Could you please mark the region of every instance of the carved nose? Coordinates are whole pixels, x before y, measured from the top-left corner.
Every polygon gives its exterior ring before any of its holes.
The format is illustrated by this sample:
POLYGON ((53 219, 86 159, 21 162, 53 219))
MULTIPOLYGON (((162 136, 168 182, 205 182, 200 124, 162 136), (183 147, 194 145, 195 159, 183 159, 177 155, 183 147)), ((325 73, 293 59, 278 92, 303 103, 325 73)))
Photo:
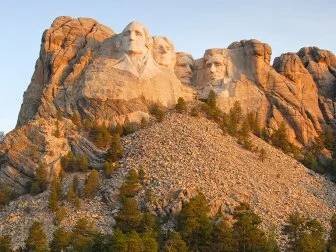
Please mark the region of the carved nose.
POLYGON ((216 71, 216 67, 213 65, 212 64, 210 69, 211 73, 214 73, 216 71))
POLYGON ((161 53, 167 53, 167 51, 165 47, 161 47, 160 50, 161 48, 161 53))

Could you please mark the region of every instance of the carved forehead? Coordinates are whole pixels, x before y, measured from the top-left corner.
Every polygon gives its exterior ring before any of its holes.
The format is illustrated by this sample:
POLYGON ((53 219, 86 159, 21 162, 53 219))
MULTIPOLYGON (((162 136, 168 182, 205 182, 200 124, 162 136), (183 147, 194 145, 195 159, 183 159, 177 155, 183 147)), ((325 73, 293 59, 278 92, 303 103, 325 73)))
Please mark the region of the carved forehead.
POLYGON ((154 38, 153 36, 153 41, 155 46, 163 45, 165 46, 169 46, 171 50, 175 51, 173 50, 175 50, 174 47, 173 43, 166 37, 161 37, 155 36, 154 38))
POLYGON ((148 29, 142 24, 138 22, 132 22, 130 23, 126 26, 122 32, 122 34, 123 34, 129 31, 138 31, 142 33, 146 38, 150 38, 150 35, 148 29))
POLYGON ((184 55, 177 58, 177 64, 180 65, 186 64, 193 65, 193 61, 192 57, 191 57, 187 55, 184 55))
POLYGON ((207 57, 205 60, 206 64, 217 63, 223 64, 224 58, 222 55, 214 55, 207 57))

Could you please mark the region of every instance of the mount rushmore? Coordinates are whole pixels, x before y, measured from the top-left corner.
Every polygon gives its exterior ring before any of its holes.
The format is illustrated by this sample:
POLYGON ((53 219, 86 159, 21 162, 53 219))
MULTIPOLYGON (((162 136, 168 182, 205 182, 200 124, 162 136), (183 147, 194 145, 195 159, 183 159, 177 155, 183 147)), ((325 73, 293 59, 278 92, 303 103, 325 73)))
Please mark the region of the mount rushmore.
POLYGON ((104 151, 98 149, 85 138, 74 126, 70 119, 74 113, 78 113, 82 120, 88 119, 108 124, 113 123, 138 122, 143 118, 149 118, 149 104, 158 102, 171 109, 180 97, 188 101, 207 99, 210 91, 214 90, 217 96, 218 107, 226 113, 239 100, 244 113, 254 113, 261 126, 271 131, 276 129, 284 122, 291 142, 299 146, 309 145, 323 130, 326 125, 335 126, 335 111, 334 106, 336 75, 336 57, 332 52, 314 47, 304 47, 296 53, 286 53, 274 59, 273 65, 270 64, 272 51, 269 45, 254 39, 234 42, 226 48, 215 48, 206 50, 202 58, 196 60, 188 52, 175 52, 174 44, 166 37, 156 36, 152 37, 146 27, 137 21, 129 23, 120 34, 90 18, 74 18, 62 16, 55 19, 50 28, 43 33, 40 52, 31 81, 25 93, 15 129, 9 133, 0 145, 0 183, 12 186, 20 193, 24 192, 26 183, 33 178, 35 169, 41 160, 47 164, 51 174, 57 171, 61 157, 71 149, 87 154, 91 165, 96 166, 102 165, 104 151), (54 136, 56 118, 60 111, 63 115, 59 125, 62 133, 60 139, 54 136))

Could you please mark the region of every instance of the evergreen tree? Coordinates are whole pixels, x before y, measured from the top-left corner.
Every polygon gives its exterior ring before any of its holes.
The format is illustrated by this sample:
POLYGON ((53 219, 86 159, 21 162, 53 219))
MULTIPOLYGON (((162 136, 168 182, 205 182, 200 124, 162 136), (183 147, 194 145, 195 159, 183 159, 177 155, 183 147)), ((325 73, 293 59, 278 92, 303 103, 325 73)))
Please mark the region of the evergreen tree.
POLYGON ((142 217, 142 215, 138 207, 136 200, 131 198, 125 198, 122 203, 122 206, 119 212, 116 217, 116 227, 118 227, 121 231, 126 232, 132 232, 130 231, 135 230, 139 227, 142 217))
POLYGON ((210 249, 211 233, 211 227, 212 227, 210 219, 208 215, 209 213, 209 207, 206 199, 203 194, 200 193, 193 198, 192 197, 188 203, 184 204, 180 213, 178 216, 178 230, 181 234, 183 238, 187 243, 189 249, 193 251, 205 251, 210 249))
POLYGON ((212 230, 211 239, 212 246, 211 247, 211 251, 234 251, 235 249, 235 241, 233 235, 232 229, 229 226, 226 221, 221 218, 217 223, 215 223, 212 230))
POLYGON ((87 172, 89 168, 89 162, 88 158, 86 154, 84 154, 78 158, 78 165, 79 171, 83 172, 87 172))
POLYGON ((165 243, 164 248, 163 250, 166 252, 186 252, 188 251, 186 243, 184 241, 181 236, 178 232, 170 232, 168 238, 165 243))
POLYGON ((207 101, 207 103, 209 106, 209 107, 213 109, 217 107, 216 94, 214 91, 215 90, 211 90, 209 93, 207 101))
POLYGON ((98 170, 92 169, 84 183, 84 195, 89 198, 93 198, 97 192, 100 186, 100 179, 98 170))
POLYGON ((70 233, 66 231, 64 227, 60 227, 54 231, 52 240, 50 244, 50 250, 53 252, 58 252, 69 251, 70 249, 71 235, 70 233))
POLYGON ((328 243, 328 247, 329 251, 336 251, 336 215, 333 215, 330 221, 331 230, 330 231, 328 243))
POLYGON ((0 235, 0 251, 3 252, 9 252, 13 251, 11 247, 12 247, 12 244, 11 237, 7 235, 0 235))
POLYGON ((234 218, 236 221, 233 226, 233 234, 235 239, 237 243, 237 251, 264 251, 267 246, 267 238, 265 234, 259 227, 261 223, 261 218, 257 215, 251 211, 250 206, 246 204, 242 204, 236 208, 234 214, 234 218))
POLYGON ((134 197, 139 190, 140 188, 140 183, 139 179, 138 174, 135 169, 131 169, 128 174, 127 180, 121 185, 120 189, 120 193, 119 195, 121 199, 125 198, 126 197, 134 197))
POLYGON ((87 252, 92 251, 92 249, 94 245, 94 241, 97 234, 97 232, 95 231, 93 223, 90 222, 83 218, 78 220, 72 230, 71 235, 71 242, 72 250, 75 251, 82 251, 84 252, 89 251, 87 252))
POLYGON ((162 105, 158 104, 159 103, 155 103, 151 106, 150 113, 155 117, 158 122, 162 122, 166 114, 166 112, 162 105))
POLYGON ((148 126, 148 120, 144 117, 143 116, 140 123, 140 127, 143 128, 149 127, 148 126))
POLYGON ((226 126, 229 133, 230 134, 235 136, 237 134, 239 125, 241 121, 242 117, 242 110, 239 102, 237 101, 236 101, 233 106, 230 110, 226 121, 227 121, 225 126, 226 126))
POLYGON ((67 214, 67 208, 64 206, 63 206, 59 207, 59 208, 55 214, 55 220, 54 220, 56 225, 58 225, 63 221, 67 214))
POLYGON ((314 154, 310 151, 308 152, 307 152, 302 161, 301 161, 303 165, 312 170, 316 172, 323 173, 323 169, 320 166, 314 154))
POLYGON ((329 150, 334 151, 335 149, 335 137, 334 139, 332 128, 329 126, 327 126, 321 136, 323 140, 324 144, 325 147, 329 150))
POLYGON ((10 195, 9 189, 7 185, 3 185, 0 191, 0 208, 5 206, 9 201, 10 195))
POLYGON ((52 212, 56 212, 58 208, 58 202, 59 200, 58 195, 56 191, 57 190, 51 190, 49 194, 49 200, 48 204, 49 208, 52 212))
POLYGON ((27 251, 31 251, 42 252, 48 251, 48 244, 47 237, 43 229, 42 223, 40 222, 35 221, 32 225, 29 230, 28 238, 25 241, 25 247, 27 251))
POLYGON ((273 145, 281 149, 286 153, 290 151, 291 147, 289 142, 288 141, 288 137, 286 127, 284 123, 282 122, 277 130, 275 130, 273 134, 271 136, 271 140, 273 145))
POLYGON ((127 236, 124 234, 122 232, 119 228, 116 228, 111 238, 111 240, 109 246, 109 251, 114 252, 128 252, 127 236))
POLYGON ((76 174, 73 178, 72 185, 73 192, 76 194, 79 194, 79 180, 77 175, 76 174))
POLYGON ((80 129, 81 127, 81 119, 80 115, 76 110, 73 114, 72 119, 73 124, 78 128, 76 129, 80 129))
POLYGON ((109 162, 115 162, 119 160, 122 157, 124 152, 120 137, 120 135, 118 134, 114 134, 112 137, 111 143, 111 147, 107 150, 106 159, 109 162))
POLYGON ((186 112, 187 108, 185 100, 181 97, 179 97, 177 101, 177 103, 175 107, 176 112, 181 113, 182 113, 186 112))
POLYGON ((103 166, 103 170, 106 178, 111 178, 113 173, 117 168, 118 167, 118 163, 108 162, 106 161, 103 166))
POLYGON ((141 235, 142 251, 145 252, 157 252, 159 248, 159 245, 157 241, 155 236, 150 232, 146 232, 141 235))
POLYGON ((140 235, 135 231, 133 230, 127 234, 127 241, 128 251, 138 252, 142 252, 143 250, 143 246, 142 241, 140 235))
POLYGON ((259 158, 260 161, 263 162, 264 162, 264 161, 266 158, 266 153, 265 149, 262 148, 260 151, 259 158))
POLYGON ((45 165, 44 165, 40 163, 38 166, 38 167, 35 172, 35 176, 30 188, 30 192, 32 195, 36 195, 46 190, 48 185, 47 175, 47 171, 46 170, 45 165))

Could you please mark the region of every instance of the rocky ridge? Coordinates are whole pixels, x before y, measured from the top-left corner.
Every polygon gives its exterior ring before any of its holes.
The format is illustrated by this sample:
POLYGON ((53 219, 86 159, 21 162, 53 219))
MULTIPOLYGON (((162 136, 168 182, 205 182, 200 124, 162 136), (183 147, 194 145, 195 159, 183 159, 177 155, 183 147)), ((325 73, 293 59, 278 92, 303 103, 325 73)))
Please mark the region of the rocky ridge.
MULTIPOLYGON (((219 209, 230 219, 235 206, 242 202, 248 202, 257 214, 263 217, 263 226, 269 229, 272 225, 276 225, 278 240, 282 239, 281 230, 285 220, 292 212, 297 211, 303 215, 318 219, 327 227, 330 218, 335 211, 336 201, 335 184, 326 178, 309 170, 297 161, 257 137, 252 136, 252 141, 255 147, 266 149, 266 158, 264 162, 260 162, 258 154, 245 150, 237 143, 235 138, 223 134, 216 124, 202 117, 194 117, 178 114, 172 114, 161 123, 156 123, 150 127, 138 131, 122 139, 125 152, 124 157, 120 160, 118 168, 111 179, 103 179, 99 195, 92 200, 85 200, 80 210, 76 211, 64 201, 64 204, 71 210, 62 224, 71 229, 76 219, 84 217, 94 221, 98 229, 107 233, 112 232, 111 228, 115 222, 113 217, 117 212, 120 205, 117 200, 118 189, 126 177, 129 170, 143 168, 146 174, 147 180, 146 184, 136 197, 140 205, 143 203, 145 190, 153 189, 153 201, 149 206, 153 213, 163 216, 169 215, 173 216, 181 210, 182 203, 200 191, 206 195, 211 206, 211 212, 213 216, 219 209)), ((55 227, 52 223, 52 215, 47 206, 47 192, 37 196, 22 196, 0 211, 1 227, 1 233, 14 235, 14 244, 21 245, 25 237, 16 234, 26 234, 30 224, 36 219, 45 221, 45 228, 50 238, 55 227)), ((73 174, 63 184, 64 189, 68 188, 73 174)), ((171 221, 168 227, 173 228, 175 223, 171 221)))

